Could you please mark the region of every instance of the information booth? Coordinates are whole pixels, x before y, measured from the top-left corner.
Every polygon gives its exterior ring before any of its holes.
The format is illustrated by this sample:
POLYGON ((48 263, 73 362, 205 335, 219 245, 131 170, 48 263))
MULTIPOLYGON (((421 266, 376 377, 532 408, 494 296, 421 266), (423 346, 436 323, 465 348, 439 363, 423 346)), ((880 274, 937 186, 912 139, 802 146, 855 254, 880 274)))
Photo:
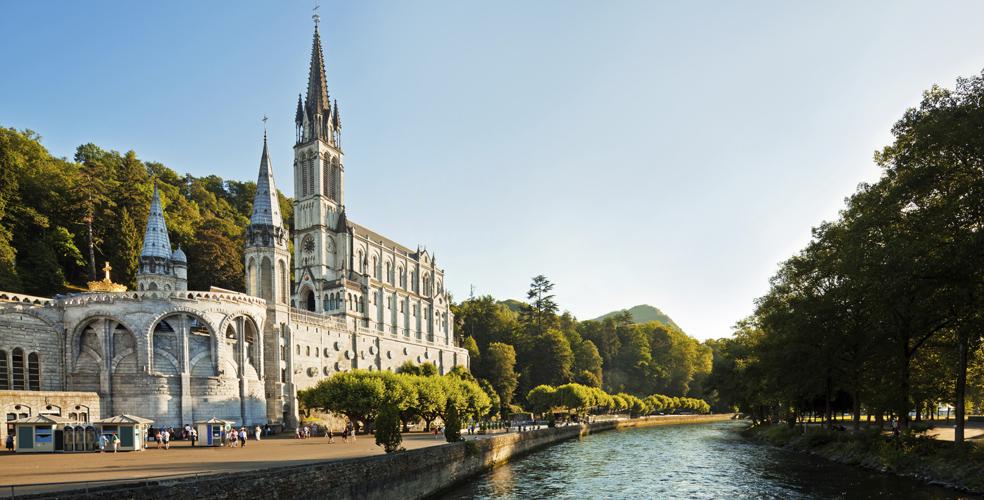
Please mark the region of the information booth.
POLYGON ((50 453, 64 450, 64 429, 75 422, 57 415, 38 415, 31 417, 18 419, 11 422, 14 426, 16 435, 15 444, 15 451, 26 453, 50 453))
POLYGON ((227 429, 229 429, 234 422, 216 418, 214 417, 208 420, 195 423, 198 434, 198 441, 201 446, 223 446, 223 438, 227 429))
POLYGON ((131 415, 118 415, 95 422, 99 429, 100 435, 107 437, 107 451, 112 449, 112 438, 113 434, 117 434, 120 439, 119 451, 127 451, 144 450, 145 438, 149 425, 154 422, 151 420, 131 415))

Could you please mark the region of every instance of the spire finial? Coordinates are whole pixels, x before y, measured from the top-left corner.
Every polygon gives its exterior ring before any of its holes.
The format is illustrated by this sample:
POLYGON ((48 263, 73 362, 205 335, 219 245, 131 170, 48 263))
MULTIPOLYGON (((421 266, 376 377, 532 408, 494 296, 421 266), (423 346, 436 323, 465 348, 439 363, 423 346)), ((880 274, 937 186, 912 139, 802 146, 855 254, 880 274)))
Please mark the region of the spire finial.
POLYGON ((314 13, 312 17, 314 21, 316 30, 317 30, 320 21, 320 17, 317 11, 320 7, 320 5, 315 0, 315 5, 313 9, 312 9, 314 13))
POLYGON ((261 119, 263 123, 264 137, 264 141, 266 141, 267 133, 267 126, 266 122, 268 121, 268 117, 264 114, 261 119))

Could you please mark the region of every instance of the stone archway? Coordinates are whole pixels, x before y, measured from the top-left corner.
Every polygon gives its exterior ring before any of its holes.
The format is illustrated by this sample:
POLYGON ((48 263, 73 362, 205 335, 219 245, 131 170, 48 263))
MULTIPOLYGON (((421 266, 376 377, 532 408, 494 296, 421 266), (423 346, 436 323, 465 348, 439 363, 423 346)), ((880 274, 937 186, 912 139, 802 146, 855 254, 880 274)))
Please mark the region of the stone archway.
POLYGON ((154 414, 147 417, 154 419, 157 424, 178 426, 193 421, 193 408, 196 397, 194 390, 196 383, 192 380, 197 377, 214 377, 216 373, 216 341, 213 329, 206 320, 195 312, 176 310, 160 315, 150 327, 151 384, 155 389, 154 397, 145 401, 145 406, 149 406, 154 414), (181 387, 184 383, 190 384, 186 391, 181 387))

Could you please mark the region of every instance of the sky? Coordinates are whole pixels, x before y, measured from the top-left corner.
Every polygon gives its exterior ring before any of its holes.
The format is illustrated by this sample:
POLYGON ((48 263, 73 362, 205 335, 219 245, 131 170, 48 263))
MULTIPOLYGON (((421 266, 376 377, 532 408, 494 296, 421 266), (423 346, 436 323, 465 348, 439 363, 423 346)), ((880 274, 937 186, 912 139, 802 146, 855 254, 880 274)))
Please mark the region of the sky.
MULTIPOLYGON (((554 282, 557 302, 582 320, 645 302, 663 309, 687 332, 700 339, 729 336, 734 322, 750 314, 779 264, 809 242, 811 227, 834 217, 858 184, 878 178, 871 154, 891 141, 891 125, 934 84, 952 87, 957 77, 979 74, 984 66, 984 2, 611 1, 488 1, 322 2, 319 9, 330 93, 341 109, 347 215, 352 219, 410 247, 426 245, 447 273, 446 285, 458 301, 472 293, 523 299, 532 276, 544 274, 554 282)), ((254 181, 257 175, 265 114, 278 188, 293 194, 291 167, 296 96, 305 90, 311 46, 313 1, 17 2, 6 0, 0 16, 0 126, 35 130, 53 155, 71 157, 77 145, 89 142, 165 164, 178 172, 254 181)))

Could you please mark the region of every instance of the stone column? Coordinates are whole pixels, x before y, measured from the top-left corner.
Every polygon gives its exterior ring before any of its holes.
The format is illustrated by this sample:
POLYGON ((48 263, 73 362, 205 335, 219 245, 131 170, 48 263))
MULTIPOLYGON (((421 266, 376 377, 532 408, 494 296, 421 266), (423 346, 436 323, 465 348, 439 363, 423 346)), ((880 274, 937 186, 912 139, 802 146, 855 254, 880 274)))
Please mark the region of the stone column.
POLYGON ((112 386, 112 322, 105 319, 99 320, 103 328, 93 329, 101 333, 99 335, 102 347, 103 362, 100 371, 100 392, 104 399, 102 410, 106 411, 109 415, 101 415, 103 418, 114 414, 112 386))
POLYGON ((247 425, 247 420, 246 401, 248 393, 248 383, 246 375, 247 352, 247 348, 245 336, 245 318, 241 316, 236 319, 236 321, 238 351, 236 355, 239 368, 238 372, 241 421, 242 425, 247 425))
POLYGON ((178 323, 179 325, 178 336, 180 340, 182 358, 180 370, 181 382, 181 424, 193 424, 194 420, 193 407, 193 398, 191 393, 190 356, 190 321, 187 315, 182 314, 178 323))

